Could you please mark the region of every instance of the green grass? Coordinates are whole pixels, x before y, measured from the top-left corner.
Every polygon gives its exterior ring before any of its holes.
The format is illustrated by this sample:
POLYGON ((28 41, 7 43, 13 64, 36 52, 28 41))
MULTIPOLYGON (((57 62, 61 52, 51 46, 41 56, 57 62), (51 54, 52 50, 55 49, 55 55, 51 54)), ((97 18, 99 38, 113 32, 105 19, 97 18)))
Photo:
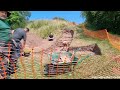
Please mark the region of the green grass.
POLYGON ((104 76, 102 75, 106 76, 104 75, 109 76, 114 76, 112 75, 116 76, 117 75, 113 74, 112 69, 114 67, 116 67, 117 63, 113 60, 113 56, 116 56, 120 54, 120 51, 115 48, 106 40, 101 40, 88 37, 87 37, 81 32, 77 38, 78 39, 82 42, 85 42, 84 45, 90 45, 88 44, 98 43, 96 44, 100 47, 102 54, 101 56, 93 56, 82 62, 82 63, 79 67, 79 69, 76 69, 78 70, 76 71, 81 73, 81 76, 77 78, 89 78, 93 76, 97 76, 99 75, 104 76), (87 73, 88 72, 90 73, 87 73))

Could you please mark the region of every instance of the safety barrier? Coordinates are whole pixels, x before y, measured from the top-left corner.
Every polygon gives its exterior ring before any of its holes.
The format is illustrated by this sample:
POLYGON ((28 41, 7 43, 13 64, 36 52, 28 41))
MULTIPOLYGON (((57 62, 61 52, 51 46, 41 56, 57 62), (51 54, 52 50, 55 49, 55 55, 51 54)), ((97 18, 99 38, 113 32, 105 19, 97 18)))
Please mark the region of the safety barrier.
MULTIPOLYGON (((13 66, 14 66, 14 72, 15 72, 11 77, 11 78, 16 79, 42 79, 51 78, 49 77, 45 77, 44 74, 44 67, 45 63, 44 63, 46 59, 47 64, 48 62, 51 63, 52 61, 52 57, 48 58, 48 54, 52 54, 53 52, 53 48, 49 49, 51 48, 48 49, 51 50, 51 51, 52 52, 47 54, 43 52, 46 50, 43 49, 36 55, 34 51, 34 47, 32 47, 31 51, 31 55, 29 57, 25 57, 21 56, 18 61, 18 65, 19 67, 17 71, 15 68, 16 68, 14 64, 13 66)), ((106 28, 105 30, 93 31, 88 30, 84 27, 83 26, 84 33, 85 35, 90 36, 94 38, 98 38, 104 40, 106 39, 109 40, 109 41, 113 46, 114 47, 120 50, 120 38, 107 32, 106 28)), ((6 78, 6 70, 5 70, 3 62, 2 63, 2 59, 0 56, 0 63, 3 70, 4 78, 6 78)), ((80 62, 81 64, 82 59, 83 61, 85 59, 83 58, 79 57, 79 59, 81 58, 81 61, 77 63, 79 64, 80 62)), ((69 76, 71 74, 75 72, 70 72, 70 74, 68 73, 69 76)), ((88 57, 89 57, 89 55, 84 58, 86 59, 88 57)), ((10 57, 9 53, 8 55, 8 59, 10 57)), ((63 71, 65 68, 66 67, 63 67, 63 71)), ((9 48, 8 51, 10 52, 9 48)), ((65 60, 63 61, 66 61, 66 57, 65 60)), ((58 66, 56 67, 58 68, 58 66)), ((56 70, 58 71, 58 69, 56 70)), ((63 72, 64 74, 64 71, 63 72)))
MULTIPOLYGON (((39 78, 40 79, 51 78, 44 75, 45 66, 44 68, 45 63, 42 61, 45 61, 45 57, 47 61, 48 59, 47 63, 50 63, 48 64, 52 63, 53 56, 52 58, 51 55, 53 52, 52 47, 51 49, 51 53, 46 54, 45 52, 44 54, 44 49, 41 50, 38 54, 37 60, 36 57, 34 50, 34 48, 33 46, 31 53, 32 54, 28 57, 21 56, 18 61, 19 65, 18 63, 19 68, 16 71, 15 67, 16 68, 14 64, 14 71, 15 73, 11 75, 11 78, 16 79, 35 79, 39 78), (46 56, 50 55, 50 57, 49 58, 46 56)), ((72 68, 71 68, 65 64, 65 65, 60 66, 58 65, 57 64, 56 75, 53 75, 52 76, 54 76, 55 79, 59 74, 59 68, 61 68, 61 74, 64 74, 65 72, 66 67, 68 67, 68 72, 72 73, 70 74, 75 73, 70 71, 74 69, 72 68)), ((3 68, 1 68, 3 71, 4 77, 3 77, 0 79, 5 78, 7 77, 6 74, 7 73, 2 62, 3 59, 0 57, 1 64, 3 68)), ((88 58, 88 56, 89 56, 91 55, 87 55, 83 57, 79 57, 78 59, 80 60, 77 62, 79 64, 84 60, 88 58)), ((74 58, 73 59, 74 55, 74 53, 71 57, 71 64, 72 62, 72 61, 74 58)), ((68 57, 66 54, 66 58, 63 59, 65 59, 64 62, 67 62, 67 57, 68 57)), ((60 58, 60 54, 61 54, 60 52, 58 59, 60 58)), ((50 74, 50 71, 48 75, 51 76, 51 73, 50 74)), ((51 68, 50 65, 49 68, 51 68)), ((69 76, 69 73, 68 74, 69 76)))
POLYGON ((120 37, 119 37, 115 35, 111 35, 113 34, 108 33, 106 29, 103 30, 93 31, 86 29, 84 25, 82 25, 82 29, 83 29, 85 35, 95 38, 97 38, 103 40, 108 40, 111 45, 115 48, 119 50, 120 50, 120 37))

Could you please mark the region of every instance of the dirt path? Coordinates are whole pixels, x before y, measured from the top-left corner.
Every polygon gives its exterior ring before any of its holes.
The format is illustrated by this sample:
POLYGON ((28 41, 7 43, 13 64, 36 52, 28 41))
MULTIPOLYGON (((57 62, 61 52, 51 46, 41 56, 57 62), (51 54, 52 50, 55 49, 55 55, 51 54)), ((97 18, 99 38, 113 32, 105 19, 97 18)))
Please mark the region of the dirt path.
POLYGON ((41 49, 45 49, 52 45, 56 40, 56 39, 53 41, 48 41, 47 39, 43 39, 33 33, 29 32, 31 33, 28 33, 27 38, 26 46, 31 48, 34 47, 34 51, 37 52, 41 50, 41 49))

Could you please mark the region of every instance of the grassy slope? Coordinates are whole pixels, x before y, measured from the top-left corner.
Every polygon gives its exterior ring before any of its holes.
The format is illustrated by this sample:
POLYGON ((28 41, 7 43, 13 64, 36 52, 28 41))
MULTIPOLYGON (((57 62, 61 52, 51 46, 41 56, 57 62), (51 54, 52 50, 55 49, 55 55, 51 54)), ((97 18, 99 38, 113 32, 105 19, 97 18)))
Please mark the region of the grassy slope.
MULTIPOLYGON (((80 45, 81 43, 84 47, 84 45, 94 44, 92 43, 97 43, 101 50, 102 54, 101 56, 93 56, 82 62, 80 66, 78 67, 81 68, 76 70, 81 73, 79 73, 80 75, 79 79, 80 78, 88 78, 100 76, 117 76, 112 72, 112 68, 115 67, 117 67, 115 66, 119 64, 117 63, 113 60, 113 56, 119 55, 120 53, 120 51, 114 48, 110 45, 108 41, 104 40, 100 40, 87 37, 86 37, 81 33, 79 37, 81 39, 76 39, 76 44, 78 41, 80 45)), ((73 42, 75 43, 74 40, 73 42)))

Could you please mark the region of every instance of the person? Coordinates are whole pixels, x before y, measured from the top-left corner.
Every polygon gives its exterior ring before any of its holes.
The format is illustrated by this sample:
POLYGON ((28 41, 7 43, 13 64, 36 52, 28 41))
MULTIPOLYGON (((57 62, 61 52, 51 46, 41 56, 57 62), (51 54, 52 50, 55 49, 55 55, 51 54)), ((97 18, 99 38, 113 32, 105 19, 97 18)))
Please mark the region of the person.
MULTIPOLYGON (((11 28, 8 22, 7 21, 8 16, 9 17, 11 13, 8 11, 0 11, 0 48, 1 52, 5 55, 8 55, 9 51, 8 50, 9 46, 7 45, 11 45, 10 50, 11 51, 13 52, 10 52, 10 56, 9 59, 8 57, 9 61, 3 60, 2 61, 4 64, 5 69, 6 73, 6 75, 7 77, 5 79, 9 78, 10 74, 11 76, 12 70, 11 72, 10 68, 13 69, 13 67, 11 67, 13 64, 15 60, 16 62, 16 59, 14 53, 15 49, 13 44, 11 40, 12 40, 12 37, 11 28), (9 64, 7 63, 10 62, 9 64)), ((0 73, 2 77, 5 77, 5 76, 2 72, 4 71, 0 68, 0 73)), ((1 67, 1 62, 0 65, 1 67)))
MULTIPOLYGON (((12 36, 10 26, 6 20, 8 16, 9 17, 10 16, 10 12, 6 11, 0 11, 0 42, 3 43, 1 42, 7 43, 11 40, 12 36)), ((0 45, 1 45, 1 44, 0 43, 0 45)))
POLYGON ((65 40, 63 40, 63 49, 62 50, 68 51, 69 45, 69 41, 65 40))
POLYGON ((70 31, 72 37, 73 39, 74 32, 75 31, 71 30, 70 31))
POLYGON ((52 33, 51 32, 48 38, 48 41, 53 41, 54 37, 52 33))
POLYGON ((12 34, 13 34, 13 38, 12 38, 16 45, 16 53, 18 59, 23 53, 23 49, 24 49, 26 44, 27 34, 29 32, 29 28, 18 28, 15 30, 14 31, 12 34), (21 43, 21 40, 23 40, 23 43, 21 43))

